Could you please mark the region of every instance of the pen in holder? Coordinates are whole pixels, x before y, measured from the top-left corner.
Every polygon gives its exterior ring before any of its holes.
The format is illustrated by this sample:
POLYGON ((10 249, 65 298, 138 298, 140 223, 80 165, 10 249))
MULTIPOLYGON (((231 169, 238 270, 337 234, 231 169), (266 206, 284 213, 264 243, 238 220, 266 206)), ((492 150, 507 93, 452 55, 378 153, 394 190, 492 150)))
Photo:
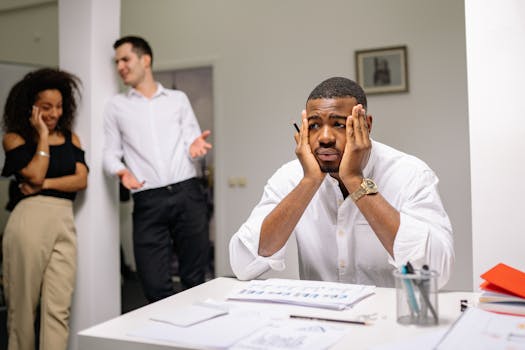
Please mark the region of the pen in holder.
POLYGON ((393 272, 395 279, 397 303, 397 322, 401 324, 430 325, 437 325, 439 322, 438 309, 438 297, 437 282, 438 274, 436 271, 430 270, 425 266, 420 270, 414 270, 409 262, 407 265, 402 266, 401 269, 393 272))

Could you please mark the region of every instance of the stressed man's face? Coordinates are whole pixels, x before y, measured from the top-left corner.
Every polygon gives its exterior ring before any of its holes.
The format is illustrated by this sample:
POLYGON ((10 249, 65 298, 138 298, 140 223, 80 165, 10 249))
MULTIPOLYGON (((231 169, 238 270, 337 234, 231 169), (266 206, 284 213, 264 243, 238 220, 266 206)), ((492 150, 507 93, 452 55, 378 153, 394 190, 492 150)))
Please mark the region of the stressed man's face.
POLYGON ((312 151, 319 164, 322 171, 328 173, 338 173, 339 167, 346 144, 346 118, 352 114, 352 109, 357 103, 356 99, 352 97, 343 97, 345 98, 321 99, 308 100, 306 107, 306 113, 308 122, 309 136, 309 143, 312 151))

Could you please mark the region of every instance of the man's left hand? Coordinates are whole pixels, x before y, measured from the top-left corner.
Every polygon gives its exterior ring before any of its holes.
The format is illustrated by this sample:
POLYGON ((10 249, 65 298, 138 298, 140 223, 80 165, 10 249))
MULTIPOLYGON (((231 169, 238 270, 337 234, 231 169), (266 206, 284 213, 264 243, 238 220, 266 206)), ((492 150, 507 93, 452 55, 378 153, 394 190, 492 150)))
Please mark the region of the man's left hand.
POLYGON ((211 132, 212 131, 206 130, 198 137, 194 140, 190 147, 190 156, 193 158, 201 157, 207 154, 208 150, 212 148, 212 145, 205 140, 210 136, 211 132))
MULTIPOLYGON (((369 135, 369 125, 367 121, 366 111, 360 103, 352 108, 352 115, 347 118, 346 123, 346 143, 344 153, 340 164, 339 175, 341 179, 348 188, 348 182, 355 181, 359 185, 363 177, 363 171, 368 161, 372 145, 369 135)), ((346 189, 352 191, 351 187, 346 189)))

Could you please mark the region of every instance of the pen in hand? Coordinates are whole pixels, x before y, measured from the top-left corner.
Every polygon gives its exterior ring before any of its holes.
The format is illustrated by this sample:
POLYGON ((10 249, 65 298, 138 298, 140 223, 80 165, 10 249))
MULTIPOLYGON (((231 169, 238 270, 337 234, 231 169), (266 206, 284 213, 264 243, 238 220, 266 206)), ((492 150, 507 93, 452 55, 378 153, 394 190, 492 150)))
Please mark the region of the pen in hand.
POLYGON ((293 121, 293 125, 298 133, 300 133, 300 129, 296 123, 294 122, 293 121))

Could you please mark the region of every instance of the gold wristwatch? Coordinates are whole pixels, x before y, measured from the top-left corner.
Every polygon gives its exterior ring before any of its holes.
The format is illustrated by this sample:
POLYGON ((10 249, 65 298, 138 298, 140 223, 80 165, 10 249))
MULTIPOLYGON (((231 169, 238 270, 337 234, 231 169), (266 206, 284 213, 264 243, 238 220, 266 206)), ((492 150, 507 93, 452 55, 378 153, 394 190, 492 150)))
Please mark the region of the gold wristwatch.
POLYGON ((359 188, 354 192, 350 194, 350 196, 354 202, 355 202, 365 195, 369 195, 378 193, 378 189, 377 186, 373 180, 368 178, 364 178, 359 188))

